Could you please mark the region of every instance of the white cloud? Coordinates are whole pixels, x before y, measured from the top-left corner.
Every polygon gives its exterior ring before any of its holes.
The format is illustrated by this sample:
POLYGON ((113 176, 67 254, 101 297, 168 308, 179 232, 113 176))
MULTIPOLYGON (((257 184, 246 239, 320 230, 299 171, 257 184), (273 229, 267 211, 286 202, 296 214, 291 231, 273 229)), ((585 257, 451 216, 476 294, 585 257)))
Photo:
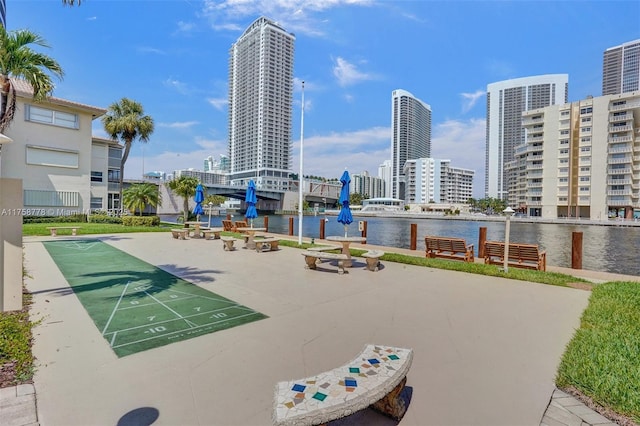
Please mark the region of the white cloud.
POLYGON ((341 57, 337 57, 334 62, 333 73, 341 87, 344 87, 356 84, 362 81, 375 79, 375 76, 358 70, 356 66, 341 57))
MULTIPOLYGON (((368 129, 364 129, 351 132, 331 133, 327 135, 304 136, 304 174, 306 174, 338 179, 346 167, 351 173, 360 173, 367 170, 371 175, 376 176, 378 167, 383 161, 390 158, 390 129, 386 127, 375 127, 368 129)), ((299 168, 300 139, 293 143, 292 169, 297 172, 299 168)))
POLYGON ((463 98, 463 105, 462 107, 463 113, 470 111, 481 97, 485 96, 486 91, 482 90, 478 90, 473 93, 461 93, 461 97, 463 98))
POLYGON ((347 6, 368 6, 376 4, 371 0, 229 0, 205 0, 201 13, 209 20, 213 29, 229 31, 242 31, 246 26, 246 19, 261 16, 266 16, 277 22, 289 31, 298 34, 304 34, 317 37, 326 36, 327 23, 324 17, 316 19, 315 15, 319 14, 331 9, 347 6))
POLYGON ((137 48, 137 51, 143 53, 151 53, 155 54, 164 55, 166 54, 166 52, 160 49, 147 46, 142 46, 137 48))
POLYGON ((176 79, 168 78, 163 83, 164 86, 175 90, 179 93, 184 95, 188 93, 189 91, 188 85, 185 83, 176 79))
POLYGON ((432 133, 432 157, 438 159, 450 159, 452 166, 474 170, 474 197, 484 198, 484 183, 485 175, 484 164, 485 154, 486 120, 476 118, 465 121, 457 120, 449 120, 435 126, 432 133))
POLYGON ((197 28, 195 24, 190 22, 178 21, 177 25, 177 29, 174 33, 174 34, 183 33, 190 33, 197 28))
POLYGON ((187 129, 192 127, 200 123, 196 121, 189 121, 187 122, 182 122, 162 123, 158 123, 158 127, 162 127, 174 129, 187 129))
POLYGON ((214 140, 198 138, 195 141, 197 149, 189 151, 183 146, 177 146, 175 150, 166 150, 158 154, 153 154, 149 155, 150 146, 143 147, 141 143, 134 143, 131 153, 125 165, 125 170, 124 177, 127 179, 139 179, 143 173, 143 163, 145 173, 151 171, 161 171, 169 174, 176 170, 192 168, 202 171, 204 159, 209 156, 217 156, 222 153, 226 154, 227 150, 227 144, 226 140, 214 140))
POLYGON ((224 97, 226 98, 207 98, 207 102, 208 102, 215 108, 220 111, 223 111, 225 107, 228 103, 228 98, 224 97))

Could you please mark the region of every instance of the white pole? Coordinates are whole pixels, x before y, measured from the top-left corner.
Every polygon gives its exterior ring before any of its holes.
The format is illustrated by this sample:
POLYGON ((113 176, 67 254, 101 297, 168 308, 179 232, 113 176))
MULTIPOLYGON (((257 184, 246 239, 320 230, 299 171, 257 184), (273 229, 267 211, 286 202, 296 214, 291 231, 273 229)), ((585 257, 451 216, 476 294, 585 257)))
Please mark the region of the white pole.
POLYGON ((509 246, 510 232, 510 220, 511 216, 507 214, 506 218, 505 239, 504 260, 503 268, 505 273, 509 272, 508 271, 509 246))
POLYGON ((300 157, 299 180, 299 197, 298 214, 299 218, 298 223, 298 244, 301 245, 302 243, 303 210, 303 153, 304 131, 304 81, 302 81, 302 95, 301 99, 302 103, 301 116, 301 125, 300 148, 300 157))

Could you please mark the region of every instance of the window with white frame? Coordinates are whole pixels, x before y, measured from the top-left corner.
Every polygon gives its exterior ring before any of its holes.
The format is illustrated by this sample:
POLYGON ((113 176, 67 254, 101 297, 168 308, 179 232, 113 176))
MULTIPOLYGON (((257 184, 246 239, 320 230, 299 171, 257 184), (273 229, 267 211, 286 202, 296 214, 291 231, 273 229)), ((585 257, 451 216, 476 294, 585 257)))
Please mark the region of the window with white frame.
POLYGON ((77 114, 68 113, 41 107, 28 104, 27 103, 25 111, 25 120, 28 121, 74 129, 79 129, 79 118, 77 114))

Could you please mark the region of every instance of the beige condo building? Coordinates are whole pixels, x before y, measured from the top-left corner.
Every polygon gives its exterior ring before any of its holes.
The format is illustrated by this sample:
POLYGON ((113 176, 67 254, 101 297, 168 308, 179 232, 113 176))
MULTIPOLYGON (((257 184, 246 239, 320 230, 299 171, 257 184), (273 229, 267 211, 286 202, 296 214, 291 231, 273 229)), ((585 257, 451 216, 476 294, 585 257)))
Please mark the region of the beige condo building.
POLYGON ((540 216, 544 218, 574 217, 595 220, 605 220, 611 216, 631 219, 640 215, 640 91, 585 99, 575 102, 527 111, 522 114, 522 124, 526 134, 524 143, 516 147, 514 160, 507 165, 510 206, 531 216, 540 216))

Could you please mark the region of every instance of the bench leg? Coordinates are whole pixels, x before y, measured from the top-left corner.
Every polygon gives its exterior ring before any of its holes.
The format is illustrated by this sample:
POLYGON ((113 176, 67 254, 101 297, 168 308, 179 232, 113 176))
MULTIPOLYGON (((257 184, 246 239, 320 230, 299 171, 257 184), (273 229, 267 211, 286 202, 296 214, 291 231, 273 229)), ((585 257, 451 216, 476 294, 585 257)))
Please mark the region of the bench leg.
POLYGON ((224 250, 229 251, 233 251, 234 249, 234 241, 225 241, 223 247, 224 250))
POLYGON ((377 258, 364 258, 366 259, 367 269, 371 271, 378 271, 379 267, 379 259, 377 258))
POLYGON ((274 242, 270 243, 270 250, 272 251, 276 251, 278 250, 278 246, 279 242, 275 241, 277 242, 274 242))
POLYGON ((72 228, 72 236, 76 236, 77 234, 77 230, 76 228, 72 228))
POLYGON ((341 275, 345 273, 346 273, 345 267, 347 262, 351 262, 350 261, 340 260, 339 259, 337 264, 338 266, 338 273, 341 275))
POLYGON ((305 256, 306 268, 309 269, 316 269, 316 258, 308 256, 305 256))
POLYGON ((55 237, 56 235, 57 237, 57 231, 58 230, 54 229, 49 230, 51 231, 51 236, 55 237))
POLYGON ((370 406, 372 408, 377 411, 398 421, 402 418, 406 411, 406 407, 405 402, 400 395, 406 383, 406 376, 392 391, 383 398, 370 406))

